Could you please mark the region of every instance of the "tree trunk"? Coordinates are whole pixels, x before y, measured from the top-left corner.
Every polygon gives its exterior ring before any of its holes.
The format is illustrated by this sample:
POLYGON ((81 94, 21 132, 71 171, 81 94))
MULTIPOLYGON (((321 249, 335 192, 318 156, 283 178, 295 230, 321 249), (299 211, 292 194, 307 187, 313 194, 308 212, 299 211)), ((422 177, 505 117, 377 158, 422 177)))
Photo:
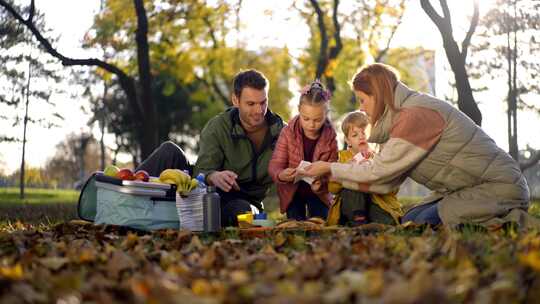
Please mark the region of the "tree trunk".
POLYGON ((25 114, 23 124, 23 131, 22 152, 22 156, 20 172, 20 198, 23 199, 25 198, 25 161, 26 139, 28 119, 29 101, 30 91, 31 73, 32 67, 31 60, 29 60, 28 67, 28 76, 27 83, 25 91, 25 96, 26 100, 25 105, 25 114))
POLYGON ((104 122, 102 117, 102 122, 100 122, 100 130, 101 134, 100 139, 100 170, 103 172, 106 166, 106 159, 105 155, 106 151, 104 141, 104 137, 105 127, 104 122))
POLYGON ((152 78, 150 68, 149 48, 147 39, 148 29, 148 22, 143 0, 134 0, 137 17, 137 28, 136 32, 137 52, 138 66, 141 90, 141 98, 142 108, 145 116, 141 125, 141 138, 140 145, 141 159, 146 159, 158 145, 157 111, 155 103, 153 102, 151 89, 152 83, 152 78))
POLYGON ((328 43, 328 38, 326 26, 324 20, 324 13, 320 7, 318 2, 315 0, 309 0, 314 9, 317 16, 318 25, 320 36, 321 42, 320 40, 319 55, 316 70, 315 76, 316 80, 321 78, 325 70, 328 63, 328 57, 327 53, 328 43))
POLYGON ((474 12, 469 29, 465 38, 462 43, 461 52, 453 35, 450 12, 446 0, 439 0, 443 11, 443 16, 440 16, 434 9, 429 0, 421 0, 421 5, 423 9, 440 31, 443 41, 444 48, 450 65, 455 77, 456 87, 458 95, 458 108, 474 121, 477 125, 481 126, 482 117, 481 113, 475 101, 470 84, 465 65, 466 61, 467 53, 471 38, 478 23, 479 14, 478 3, 476 0, 474 3, 474 12))
POLYGON ((334 28, 333 37, 335 45, 329 48, 329 39, 327 27, 324 21, 325 14, 316 0, 310 0, 317 16, 317 22, 321 38, 319 50, 319 54, 317 62, 317 66, 315 75, 315 79, 320 79, 324 76, 327 88, 332 94, 336 89, 335 81, 333 75, 334 63, 341 51, 343 46, 341 39, 341 27, 338 20, 338 16, 339 0, 333 0, 332 21, 334 28))
POLYGON ((518 112, 517 103, 517 95, 518 91, 517 80, 517 43, 517 22, 516 1, 513 2, 514 9, 513 32, 514 38, 514 42, 512 56, 513 71, 512 74, 512 112, 513 124, 512 126, 513 130, 513 134, 512 151, 514 159, 519 162, 519 150, 518 141, 517 118, 517 110, 518 112))
POLYGON ((106 165, 105 162, 106 156, 105 154, 106 152, 104 140, 105 126, 105 115, 104 111, 105 107, 105 104, 107 100, 108 89, 108 85, 104 80, 104 88, 102 102, 102 106, 100 110, 99 108, 99 121, 98 121, 100 129, 101 134, 100 139, 100 170, 102 171, 104 170, 106 165))
MULTIPOLYGON (((508 68, 507 72, 508 78, 507 114, 508 120, 508 136, 509 154, 517 161, 519 161, 519 152, 517 140, 517 81, 516 77, 517 53, 517 30, 515 26, 516 16, 514 16, 514 20, 510 20, 509 16, 506 23, 508 27, 507 30, 507 58, 508 68), (514 36, 514 44, 512 47, 512 33, 514 36)), ((511 1, 508 2, 511 6, 511 1)))

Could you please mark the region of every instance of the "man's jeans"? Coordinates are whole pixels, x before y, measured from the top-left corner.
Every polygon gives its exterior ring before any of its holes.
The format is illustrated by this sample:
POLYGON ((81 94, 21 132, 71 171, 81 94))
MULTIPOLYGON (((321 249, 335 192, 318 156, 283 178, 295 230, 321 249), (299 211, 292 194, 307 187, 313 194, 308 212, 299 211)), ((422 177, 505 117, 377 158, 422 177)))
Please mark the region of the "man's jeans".
MULTIPOLYGON (((188 161, 183 150, 177 145, 170 141, 168 141, 163 143, 145 160, 135 169, 138 170, 145 170, 152 176, 159 176, 162 171, 166 169, 173 169, 188 170, 191 176, 193 170, 193 166, 188 161)), ((252 211, 252 205, 247 200, 232 198, 225 199, 221 198, 221 219, 223 227, 230 226, 237 226, 237 215, 252 211)), ((232 193, 228 197, 233 196, 232 193)))

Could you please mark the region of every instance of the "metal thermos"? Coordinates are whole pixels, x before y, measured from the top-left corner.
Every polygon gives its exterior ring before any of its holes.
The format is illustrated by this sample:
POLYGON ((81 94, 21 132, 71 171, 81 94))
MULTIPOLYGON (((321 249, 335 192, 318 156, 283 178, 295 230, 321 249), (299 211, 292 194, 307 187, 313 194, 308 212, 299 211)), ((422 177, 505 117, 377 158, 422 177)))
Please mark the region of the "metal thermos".
POLYGON ((205 232, 216 232, 221 230, 221 219, 220 198, 219 194, 216 192, 216 188, 213 186, 207 186, 207 193, 203 197, 203 226, 205 232))

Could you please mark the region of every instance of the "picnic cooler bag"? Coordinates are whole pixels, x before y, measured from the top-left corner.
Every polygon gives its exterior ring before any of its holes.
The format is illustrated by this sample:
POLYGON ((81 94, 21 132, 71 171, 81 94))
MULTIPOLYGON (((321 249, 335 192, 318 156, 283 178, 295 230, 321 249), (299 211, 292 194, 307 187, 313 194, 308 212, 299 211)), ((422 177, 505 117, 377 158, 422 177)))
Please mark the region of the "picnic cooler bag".
POLYGON ((161 229, 179 229, 180 225, 176 204, 176 186, 172 185, 147 182, 122 180, 104 175, 100 172, 96 172, 90 177, 81 191, 78 204, 78 214, 81 219, 95 222, 95 224, 110 224, 124 226, 147 231, 161 229))

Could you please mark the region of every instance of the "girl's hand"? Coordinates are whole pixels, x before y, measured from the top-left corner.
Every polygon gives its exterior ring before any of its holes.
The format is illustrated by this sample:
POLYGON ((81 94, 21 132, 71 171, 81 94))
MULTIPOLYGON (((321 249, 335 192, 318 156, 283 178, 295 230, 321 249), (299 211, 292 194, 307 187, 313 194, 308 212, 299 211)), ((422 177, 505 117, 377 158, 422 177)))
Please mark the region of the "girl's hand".
POLYGON ((297 173, 295 168, 287 168, 285 169, 279 173, 278 177, 280 181, 285 182, 293 182, 295 178, 297 173))
POLYGON ((330 164, 329 162, 321 161, 317 161, 304 168, 303 174, 307 176, 311 176, 314 177, 327 175, 331 173, 330 164))

